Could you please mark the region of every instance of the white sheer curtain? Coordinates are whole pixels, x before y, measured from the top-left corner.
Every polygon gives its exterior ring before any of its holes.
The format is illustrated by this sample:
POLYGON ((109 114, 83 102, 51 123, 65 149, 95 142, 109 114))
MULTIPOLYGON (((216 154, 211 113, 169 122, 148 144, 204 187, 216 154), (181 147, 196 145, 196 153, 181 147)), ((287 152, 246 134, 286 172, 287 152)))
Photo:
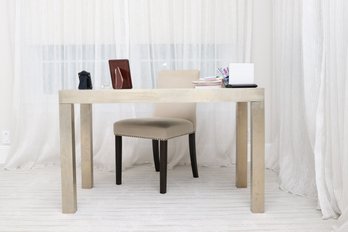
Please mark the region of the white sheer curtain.
POLYGON ((304 77, 302 42, 302 1, 297 0, 291 1, 274 1, 274 72, 271 83, 272 99, 272 123, 270 126, 272 142, 271 151, 273 157, 278 157, 278 162, 274 162, 274 168, 279 170, 280 184, 281 188, 285 189, 297 194, 303 194, 311 196, 315 196, 316 192, 315 184, 314 155, 312 137, 316 134, 312 131, 316 122, 311 119, 307 120, 307 114, 313 116, 313 112, 310 111, 316 103, 307 98, 307 94, 311 87, 305 88, 309 83, 316 83, 317 76, 311 76, 309 80, 304 77))
MULTIPOLYGON (((160 69, 173 69, 196 68, 201 70, 202 76, 215 74, 216 68, 232 62, 250 61, 252 0, 84 0, 8 0, 14 39, 14 99, 11 153, 6 162, 6 168, 29 167, 59 162, 58 129, 58 89, 77 88, 77 73, 84 69, 91 72, 95 89, 110 85, 107 59, 129 58, 131 62, 132 77, 135 88, 153 88, 155 75, 160 69)), ((339 231, 347 231, 348 209, 348 116, 348 82, 346 78, 348 71, 348 34, 347 21, 348 3, 344 0, 273 0, 274 38, 274 74, 272 78, 270 118, 268 126, 271 144, 267 162, 268 166, 279 171, 281 188, 297 194, 318 197, 324 218, 341 216, 339 231)), ((228 165, 234 161, 234 104, 203 104, 198 106, 197 145, 199 164, 204 165, 228 165)), ((147 115, 151 113, 151 105, 101 105, 94 107, 94 152, 96 165, 107 170, 113 170, 113 144, 112 123, 121 118, 147 115)), ((124 162, 126 167, 151 161, 151 145, 146 140, 125 140, 124 162)), ((169 166, 188 162, 186 139, 180 138, 170 144, 169 166), (174 152, 181 154, 174 156, 174 152)))
POLYGON ((344 0, 310 0, 306 1, 296 0, 274 0, 274 73, 272 83, 272 108, 273 122, 270 126, 272 141, 272 152, 278 160, 273 168, 279 169, 280 183, 281 187, 293 193, 310 196, 318 196, 319 203, 324 218, 337 217, 341 215, 341 225, 340 231, 347 231, 348 227, 344 222, 348 217, 348 149, 348 113, 348 83, 346 79, 348 74, 348 26, 347 22, 348 2, 344 0))
POLYGON ((318 190, 319 201, 324 217, 332 217, 341 215, 340 221, 342 225, 339 231, 348 231, 348 142, 348 83, 347 79, 348 73, 348 2, 344 0, 331 1, 329 0, 322 0, 319 6, 322 16, 322 37, 323 39, 321 75, 321 85, 319 97, 319 102, 317 124, 318 125, 316 137, 316 175, 318 190))
MULTIPOLYGON (((6 162, 6 169, 31 167, 35 165, 55 164, 59 162, 58 116, 58 90, 76 88, 78 84, 77 72, 84 70, 91 72, 94 88, 109 87, 110 81, 107 59, 128 58, 130 62, 134 88, 153 88, 155 75, 160 69, 200 69, 202 76, 215 75, 217 67, 224 66, 231 62, 245 62, 250 61, 252 0, 127 0, 54 0, 50 1, 38 0, 10 0, 15 40, 14 62, 15 66, 13 124, 13 139, 10 154, 6 162)), ((203 104, 198 106, 197 143, 199 165, 230 165, 234 159, 234 104, 203 104)), ((99 105, 94 107, 94 157, 96 166, 108 170, 113 170, 114 151, 112 123, 122 118, 150 115, 152 106, 142 104, 122 105, 99 105)), ((151 162, 151 142, 144 140, 125 140, 124 149, 124 162, 126 167, 142 163, 151 162)), ((169 144, 169 166, 188 162, 187 138, 179 138, 169 144)), ((75 131, 80 131, 78 122, 75 131)), ((75 133, 78 141, 79 133, 75 133)))

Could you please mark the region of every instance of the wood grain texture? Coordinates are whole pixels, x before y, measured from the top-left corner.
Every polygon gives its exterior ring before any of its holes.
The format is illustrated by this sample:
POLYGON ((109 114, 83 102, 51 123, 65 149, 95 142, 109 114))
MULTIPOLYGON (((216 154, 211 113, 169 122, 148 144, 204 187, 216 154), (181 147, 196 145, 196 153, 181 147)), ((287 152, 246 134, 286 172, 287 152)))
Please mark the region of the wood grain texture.
POLYGON ((251 211, 255 213, 264 213, 264 188, 265 157, 265 142, 264 119, 264 102, 251 102, 251 117, 250 115, 251 123, 251 211))
MULTIPOLYGON (((154 171, 153 164, 128 169, 124 170, 123 185, 116 186, 114 182, 114 172, 95 170, 95 185, 93 189, 84 189, 78 188, 79 200, 79 210, 73 215, 61 214, 60 195, 60 168, 52 166, 41 169, 5 171, 0 171, 0 232, 7 232, 105 232, 123 231, 136 232, 142 231, 163 232, 190 231, 199 232, 223 231, 272 232, 326 232, 331 231, 331 226, 337 222, 334 220, 322 220, 320 211, 316 210, 318 201, 290 194, 279 189, 278 178, 272 171, 266 170, 266 210, 264 214, 252 214, 249 205, 250 188, 237 189, 235 185, 234 176, 235 167, 218 168, 210 167, 199 167, 200 178, 192 178, 190 165, 180 166, 168 170, 168 193, 163 195, 158 192, 158 183, 159 173, 154 171)), ((80 171, 76 174, 80 178, 80 171)))
POLYGON ((93 133, 92 120, 92 104, 80 104, 80 128, 81 150, 81 160, 82 182, 82 187, 87 189, 93 187, 93 142, 92 137, 93 133))
POLYGON ((166 103, 173 102, 171 103, 194 102, 209 102, 232 101, 238 102, 257 101, 264 101, 264 89, 260 88, 240 89, 220 88, 222 89, 198 89, 188 88, 186 89, 142 89, 98 90, 63 90, 59 91, 59 99, 60 103, 79 103, 83 104, 100 103, 146 103, 150 102, 157 103, 166 103))
POLYGON ((60 143, 61 165, 61 174, 62 208, 62 213, 72 213, 76 212, 77 208, 76 178, 76 171, 75 148, 75 139, 74 116, 74 106, 71 104, 59 104, 60 130, 60 143))
MULTIPOLYGON (((110 90, 63 90, 59 91, 59 100, 61 107, 65 104, 73 104, 77 103, 82 104, 81 113, 86 115, 81 116, 84 122, 88 124, 87 129, 82 132, 88 134, 83 136, 84 141, 80 144, 87 147, 82 147, 83 154, 89 154, 82 158, 88 161, 82 161, 83 167, 83 179, 87 180, 87 184, 83 183, 83 187, 91 187, 93 184, 93 164, 91 161, 93 156, 92 151, 92 133, 91 126, 92 122, 90 105, 97 103, 135 103, 139 102, 154 103, 171 103, 194 102, 221 102, 225 101, 244 102, 261 102, 263 105, 264 97, 264 89, 260 88, 227 89, 223 88, 219 89, 195 89, 189 88, 187 89, 152 89, 110 90)), ((263 212, 262 206, 264 203, 263 196, 258 197, 261 192, 261 188, 264 188, 263 183, 260 179, 254 178, 252 192, 251 204, 253 212, 263 212)), ((76 193, 74 197, 70 192, 74 189, 69 185, 61 189, 66 197, 72 196, 72 199, 63 199, 63 205, 70 201, 72 204, 67 212, 75 210, 76 206, 76 193)), ((71 178, 75 179, 75 168, 72 172, 70 168, 75 166, 67 162, 61 162, 62 170, 68 170, 67 174, 61 176, 69 179, 61 181, 65 183, 71 182, 71 178), (66 176, 70 173, 73 177, 69 178, 66 176)), ((264 165, 261 167, 255 167, 259 164, 264 164, 264 160, 261 162, 254 162, 255 168, 252 167, 254 176, 263 175, 264 171, 264 165)), ((60 136, 67 135, 67 137, 73 137, 73 131, 69 130, 68 126, 61 127, 60 136)), ((76 151, 72 151, 60 155, 69 159, 76 151)), ((73 123, 75 117, 72 113, 72 117, 66 119, 72 121, 66 124, 73 123)), ((259 138, 264 142, 264 138, 258 136, 254 136, 255 141, 259 138)), ((66 148, 61 150, 73 148, 68 143, 66 148)), ((257 149, 261 141, 256 141, 256 147, 257 149)), ((262 156, 256 159, 264 158, 264 151, 262 156)), ((239 162, 239 168, 242 167, 243 173, 243 165, 241 166, 239 162)), ((245 177, 245 174, 241 174, 240 177, 245 177)), ((263 125, 257 128, 265 128, 263 125)), ((256 118, 255 122, 259 121, 256 118)), ((63 212, 67 211, 63 209, 63 212)))
POLYGON ((248 134, 248 103, 246 102, 238 102, 237 104, 236 115, 236 187, 241 188, 246 188, 247 186, 247 156, 248 134))

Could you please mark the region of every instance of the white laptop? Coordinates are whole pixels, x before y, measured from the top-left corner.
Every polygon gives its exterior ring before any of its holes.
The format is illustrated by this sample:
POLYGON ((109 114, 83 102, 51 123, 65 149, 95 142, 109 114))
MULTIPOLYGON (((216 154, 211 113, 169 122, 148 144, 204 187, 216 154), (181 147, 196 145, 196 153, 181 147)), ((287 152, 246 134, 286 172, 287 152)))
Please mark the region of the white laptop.
POLYGON ((252 84, 254 84, 254 64, 252 63, 230 63, 229 66, 229 84, 232 85, 252 84))

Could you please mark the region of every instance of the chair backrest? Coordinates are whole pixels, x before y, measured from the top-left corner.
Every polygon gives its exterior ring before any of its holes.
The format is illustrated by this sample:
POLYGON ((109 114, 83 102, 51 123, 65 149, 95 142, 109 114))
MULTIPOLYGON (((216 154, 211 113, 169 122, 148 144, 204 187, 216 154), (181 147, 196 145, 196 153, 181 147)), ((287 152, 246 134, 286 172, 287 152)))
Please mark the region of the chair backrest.
MULTIPOLYGON (((157 81, 157 88, 193 88, 193 84, 192 81, 200 79, 199 78, 200 73, 199 70, 184 70, 170 71, 167 70, 158 72, 157 81)), ((181 118, 186 119, 192 122, 195 129, 196 121, 196 103, 180 103, 170 104, 160 103, 155 105, 154 116, 163 117, 168 117, 181 118)))

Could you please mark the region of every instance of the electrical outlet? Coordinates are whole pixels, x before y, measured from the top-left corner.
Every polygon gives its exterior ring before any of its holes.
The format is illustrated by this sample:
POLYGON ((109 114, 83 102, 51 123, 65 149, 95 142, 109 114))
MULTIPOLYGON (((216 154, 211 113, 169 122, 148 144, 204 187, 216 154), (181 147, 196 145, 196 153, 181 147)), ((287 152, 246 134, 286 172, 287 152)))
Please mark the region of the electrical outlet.
POLYGON ((7 130, 2 130, 1 133, 1 142, 3 145, 7 145, 10 144, 10 132, 7 130))

